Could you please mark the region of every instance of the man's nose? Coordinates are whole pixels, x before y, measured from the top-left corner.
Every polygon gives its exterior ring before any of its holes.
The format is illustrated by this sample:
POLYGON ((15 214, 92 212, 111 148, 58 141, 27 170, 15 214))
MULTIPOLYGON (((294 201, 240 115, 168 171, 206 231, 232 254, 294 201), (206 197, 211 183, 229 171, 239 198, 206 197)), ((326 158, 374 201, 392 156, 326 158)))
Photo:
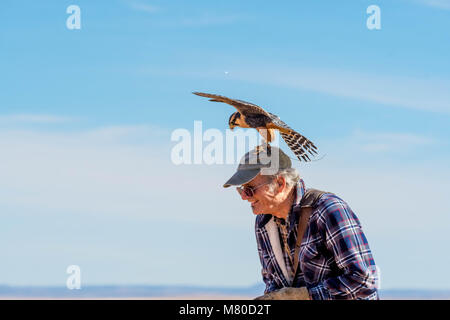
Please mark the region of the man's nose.
POLYGON ((248 200, 252 198, 253 197, 249 197, 246 193, 247 192, 240 192, 241 199, 244 200, 248 200))

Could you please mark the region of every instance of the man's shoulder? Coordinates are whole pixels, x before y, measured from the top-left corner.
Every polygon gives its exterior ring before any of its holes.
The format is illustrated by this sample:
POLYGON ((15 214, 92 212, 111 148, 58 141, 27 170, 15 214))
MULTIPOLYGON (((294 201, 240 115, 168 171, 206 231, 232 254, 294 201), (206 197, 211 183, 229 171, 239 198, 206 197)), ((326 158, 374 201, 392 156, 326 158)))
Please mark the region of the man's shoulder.
POLYGON ((324 193, 320 198, 314 210, 313 216, 315 214, 317 222, 327 223, 334 222, 334 223, 357 219, 356 215, 354 213, 351 209, 347 202, 340 197, 333 193, 324 193))
POLYGON ((318 206, 330 204, 335 203, 339 203, 346 204, 346 202, 340 197, 334 193, 330 192, 325 192, 319 199, 317 203, 318 206))
POLYGON ((333 193, 329 192, 323 194, 320 198, 317 203, 317 207, 321 207, 323 209, 327 209, 332 208, 336 206, 348 207, 348 205, 346 201, 345 201, 340 197, 333 193))
POLYGON ((313 207, 315 212, 319 208, 323 209, 323 207, 327 207, 333 205, 341 204, 343 205, 347 205, 344 200, 335 194, 331 192, 318 190, 319 189, 308 188, 303 196, 301 202, 298 204, 304 206, 304 205, 313 207))

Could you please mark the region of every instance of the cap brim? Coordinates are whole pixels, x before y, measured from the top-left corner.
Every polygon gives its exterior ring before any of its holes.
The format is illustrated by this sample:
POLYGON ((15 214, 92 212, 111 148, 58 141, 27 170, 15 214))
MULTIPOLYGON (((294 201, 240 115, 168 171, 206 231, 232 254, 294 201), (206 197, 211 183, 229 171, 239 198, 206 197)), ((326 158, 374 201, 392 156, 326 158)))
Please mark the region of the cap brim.
POLYGON ((260 172, 260 168, 257 169, 239 170, 222 186, 225 188, 232 186, 238 186, 249 182, 255 178, 260 172))

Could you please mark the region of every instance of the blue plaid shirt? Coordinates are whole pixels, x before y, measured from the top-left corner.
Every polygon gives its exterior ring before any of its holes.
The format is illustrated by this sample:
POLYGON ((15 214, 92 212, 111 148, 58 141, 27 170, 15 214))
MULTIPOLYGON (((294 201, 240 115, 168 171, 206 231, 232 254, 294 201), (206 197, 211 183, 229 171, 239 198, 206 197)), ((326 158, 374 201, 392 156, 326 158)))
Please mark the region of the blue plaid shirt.
POLYGON ((295 247, 300 210, 299 203, 305 191, 304 181, 300 180, 295 189, 296 196, 292 207, 286 221, 276 221, 277 217, 267 214, 263 214, 256 217, 255 229, 259 256, 262 264, 262 275, 266 286, 265 293, 286 287, 307 287, 311 298, 315 300, 332 299, 378 299, 378 276, 376 266, 367 241, 357 217, 345 202, 334 194, 328 193, 322 195, 311 215, 302 241, 299 253, 299 264, 297 273, 294 278, 293 272, 294 268, 292 264, 295 247), (279 228, 280 223, 284 223, 287 234, 282 238, 279 228), (282 243, 284 238, 288 243, 282 243), (286 250, 290 250, 289 256, 286 250))

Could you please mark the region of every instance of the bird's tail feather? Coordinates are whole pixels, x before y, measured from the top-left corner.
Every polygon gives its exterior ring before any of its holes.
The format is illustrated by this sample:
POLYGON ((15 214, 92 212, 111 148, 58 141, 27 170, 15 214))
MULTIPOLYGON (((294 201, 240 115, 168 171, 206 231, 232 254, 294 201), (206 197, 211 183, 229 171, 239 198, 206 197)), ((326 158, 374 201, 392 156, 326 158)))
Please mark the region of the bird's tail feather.
POLYGON ((281 132, 281 136, 289 147, 294 153, 300 161, 306 161, 304 162, 311 161, 309 155, 313 156, 317 155, 317 147, 309 140, 305 137, 295 131, 291 131, 289 134, 281 132))

